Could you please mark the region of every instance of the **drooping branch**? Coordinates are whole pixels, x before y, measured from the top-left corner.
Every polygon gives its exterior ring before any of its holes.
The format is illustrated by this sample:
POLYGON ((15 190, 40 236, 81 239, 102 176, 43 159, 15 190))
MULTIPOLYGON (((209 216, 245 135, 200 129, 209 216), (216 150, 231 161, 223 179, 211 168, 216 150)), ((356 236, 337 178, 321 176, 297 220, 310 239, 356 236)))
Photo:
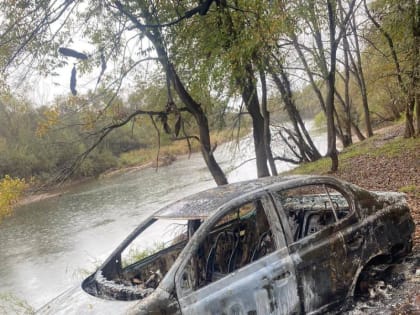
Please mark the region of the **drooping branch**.
POLYGON ((55 9, 49 12, 47 11, 53 8, 45 8, 46 12, 42 19, 36 24, 32 31, 27 34, 25 33, 26 37, 13 53, 8 59, 5 65, 3 70, 7 69, 25 49, 35 38, 37 36, 41 34, 50 26, 60 19, 74 1, 70 0, 66 1, 55 9))
MULTIPOLYGON (((89 155, 112 131, 121 127, 128 123, 137 116, 142 115, 146 115, 150 117, 157 116, 159 117, 167 113, 160 111, 152 111, 136 110, 129 115, 124 119, 119 122, 111 124, 102 128, 97 132, 91 134, 91 136, 96 135, 99 137, 95 141, 89 148, 79 155, 69 167, 63 169, 57 177, 56 180, 58 182, 62 182, 69 178, 75 171, 80 165, 89 155)), ((160 142, 160 136, 159 139, 160 142)))
MULTIPOLYGON (((157 28, 152 31, 143 25, 140 21, 138 17, 119 1, 113 1, 120 13, 131 21, 135 27, 149 39, 152 43, 160 60, 160 62, 166 74, 170 79, 174 88, 180 99, 189 110, 189 111, 193 116, 197 124, 199 131, 200 144, 201 152, 210 172, 218 185, 223 185, 227 183, 227 179, 223 171, 212 153, 208 120, 206 114, 201 106, 187 90, 186 86, 179 76, 174 65, 172 64, 167 52, 166 46, 161 34, 157 28)), ((149 12, 147 8, 143 8, 142 14, 146 21, 153 21, 153 13, 149 12)))

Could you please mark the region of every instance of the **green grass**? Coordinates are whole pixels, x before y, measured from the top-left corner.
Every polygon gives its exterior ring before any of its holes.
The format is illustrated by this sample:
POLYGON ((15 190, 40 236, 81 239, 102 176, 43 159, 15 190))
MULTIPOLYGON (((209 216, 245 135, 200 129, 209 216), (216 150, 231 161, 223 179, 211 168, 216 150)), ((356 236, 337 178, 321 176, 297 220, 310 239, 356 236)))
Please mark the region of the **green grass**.
MULTIPOLYGON (((399 157, 404 158, 404 154, 408 151, 415 150, 420 150, 420 139, 418 138, 404 139, 400 137, 386 141, 381 139, 382 135, 378 135, 371 138, 353 145, 343 150, 339 155, 339 168, 345 168, 348 162, 352 159, 365 155, 372 157, 378 157, 380 156, 390 158, 395 158, 399 157)), ((331 160, 328 158, 324 158, 317 161, 303 164, 288 172, 288 174, 327 174, 331 165, 331 160)))
POLYGON ((330 169, 331 161, 329 158, 323 158, 315 162, 305 163, 292 170, 287 172, 287 174, 324 174, 328 173, 329 169, 330 169))
POLYGON ((395 139, 390 141, 383 146, 378 148, 373 149, 369 154, 375 156, 380 156, 384 155, 391 158, 396 157, 403 155, 405 151, 409 150, 414 149, 420 145, 420 139, 416 138, 404 139, 398 138, 400 139, 395 139))
POLYGON ((416 197, 420 198, 420 186, 418 186, 414 184, 410 185, 408 185, 400 187, 398 190, 399 192, 408 193, 414 194, 416 197))

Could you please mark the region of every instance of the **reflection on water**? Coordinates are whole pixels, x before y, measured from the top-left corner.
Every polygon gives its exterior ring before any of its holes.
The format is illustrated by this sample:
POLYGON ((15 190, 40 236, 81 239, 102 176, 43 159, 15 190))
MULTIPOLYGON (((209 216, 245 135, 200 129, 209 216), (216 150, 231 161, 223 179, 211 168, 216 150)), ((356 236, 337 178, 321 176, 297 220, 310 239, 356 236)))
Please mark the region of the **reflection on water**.
MULTIPOLYGON (((36 309, 66 289, 78 283, 86 274, 86 270, 91 271, 145 218, 162 206, 170 202, 215 185, 203 162, 200 154, 193 154, 190 159, 185 157, 177 160, 169 167, 160 168, 157 173, 155 169, 147 169, 98 180, 83 184, 60 196, 19 207, 13 216, 4 220, 0 225, 0 292, 10 292, 27 301, 36 309)), ((249 139, 240 142, 241 152, 233 157, 228 145, 222 145, 215 154, 224 170, 232 170, 228 177, 230 182, 254 178, 256 174, 254 160, 238 168, 234 168, 253 156, 252 143, 249 139)), ((285 163, 278 163, 279 169, 284 170, 293 167, 285 163)), ((323 144, 325 138, 322 134, 316 142, 323 144)))

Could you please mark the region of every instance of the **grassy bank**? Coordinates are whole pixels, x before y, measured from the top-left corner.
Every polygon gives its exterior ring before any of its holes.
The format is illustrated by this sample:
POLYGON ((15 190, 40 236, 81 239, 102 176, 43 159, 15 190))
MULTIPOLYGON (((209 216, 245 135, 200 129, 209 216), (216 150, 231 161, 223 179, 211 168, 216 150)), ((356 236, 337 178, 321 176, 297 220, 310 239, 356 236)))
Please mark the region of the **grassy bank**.
MULTIPOLYGON (((170 142, 161 146, 158 153, 157 147, 134 150, 121 154, 118 158, 117 165, 111 168, 108 168, 94 177, 110 176, 124 172, 133 169, 140 169, 150 167, 156 167, 157 158, 159 157, 159 167, 166 166, 175 160, 179 156, 186 155, 192 152, 200 152, 200 145, 197 140, 191 139, 189 148, 186 140, 170 142)), ((42 181, 34 181, 32 185, 28 188, 22 198, 19 198, 17 205, 18 206, 57 196, 63 193, 68 189, 88 180, 93 179, 93 177, 84 177, 86 178, 68 179, 65 183, 61 183, 58 187, 55 183, 50 184, 46 184, 42 181)), ((233 140, 237 137, 243 137, 250 132, 250 128, 241 128, 238 135, 237 130, 227 129, 211 133, 212 146, 217 145, 233 140)))
MULTIPOLYGON (((155 166, 158 155, 158 148, 149 148, 145 149, 134 150, 120 155, 119 162, 119 168, 147 165, 151 165, 155 166)), ((163 158, 162 164, 165 165, 167 161, 166 157, 173 158, 177 156, 185 155, 191 152, 200 152, 200 143, 195 139, 191 139, 189 148, 187 140, 175 141, 160 147, 159 152, 159 157, 163 158)), ((233 140, 238 135, 236 130, 233 131, 230 129, 223 130, 211 133, 211 138, 213 145, 220 144, 233 140)), ((246 128, 242 128, 239 133, 239 137, 243 137, 251 131, 246 128)))

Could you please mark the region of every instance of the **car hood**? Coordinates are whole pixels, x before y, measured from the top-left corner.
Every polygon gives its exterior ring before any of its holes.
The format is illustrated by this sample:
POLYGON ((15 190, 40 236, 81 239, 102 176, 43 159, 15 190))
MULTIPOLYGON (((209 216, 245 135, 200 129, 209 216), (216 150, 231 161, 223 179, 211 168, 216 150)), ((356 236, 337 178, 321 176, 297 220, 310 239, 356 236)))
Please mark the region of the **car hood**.
POLYGON ((105 300, 90 295, 83 290, 80 285, 68 290, 48 303, 37 311, 36 314, 64 314, 69 315, 73 314, 77 315, 90 314, 102 314, 106 315, 117 314, 126 314, 130 308, 140 301, 125 301, 105 300))

